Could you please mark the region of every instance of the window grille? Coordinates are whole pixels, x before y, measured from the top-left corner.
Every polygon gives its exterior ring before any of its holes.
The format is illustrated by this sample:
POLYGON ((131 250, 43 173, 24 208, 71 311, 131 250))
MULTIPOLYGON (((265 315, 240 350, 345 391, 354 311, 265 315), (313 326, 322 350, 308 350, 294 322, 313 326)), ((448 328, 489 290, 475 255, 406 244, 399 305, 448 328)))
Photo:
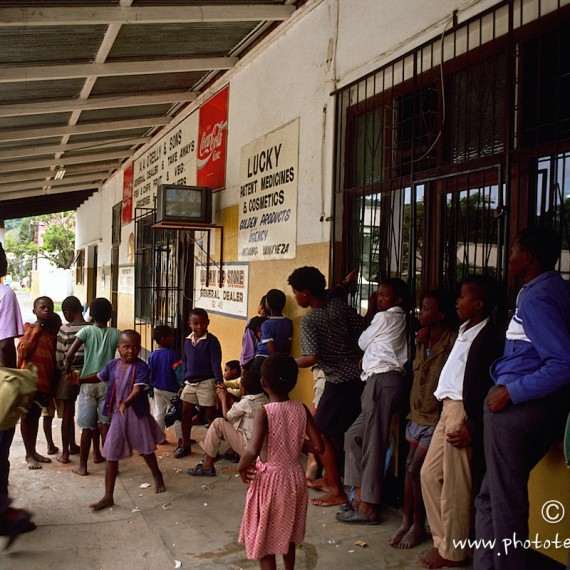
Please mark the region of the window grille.
POLYGON ((489 183, 496 177, 492 171, 463 176, 459 180, 455 178, 448 178, 441 182, 443 186, 443 198, 441 202, 444 211, 442 215, 444 222, 441 227, 443 255, 440 260, 439 281, 447 290, 452 291, 470 274, 482 274, 497 278, 502 278, 504 263, 504 253, 502 249, 504 230, 500 214, 500 206, 504 201, 497 184, 489 183))
POLYGON ((85 285, 85 249, 81 249, 77 251, 76 265, 75 276, 75 283, 78 285, 85 285))
POLYGON ((358 224, 360 231, 351 235, 351 247, 350 258, 356 261, 351 267, 359 271, 359 284, 353 303, 362 313, 366 312, 368 298, 381 282, 391 277, 400 277, 414 284, 418 272, 421 271, 421 241, 413 239, 415 223, 422 227, 422 221, 417 219, 422 217, 423 197, 423 185, 413 190, 409 187, 389 193, 380 193, 360 196, 354 199, 352 205, 352 224, 358 224), (415 252, 410 251, 410 246, 414 242, 418 246, 415 252))
POLYGON ((552 227, 562 238, 562 252, 557 268, 566 279, 570 279, 570 152, 563 153, 540 157, 537 161, 536 207, 533 212, 531 221, 534 225, 552 227))
POLYGON ((154 243, 152 226, 154 223, 155 214, 153 210, 137 208, 135 214, 135 228, 136 230, 135 241, 135 319, 152 324, 153 318, 153 269, 154 265, 153 252, 154 243))
POLYGON ((122 213, 122 202, 120 202, 113 206, 112 213, 112 246, 117 247, 121 244, 121 235, 122 213))
POLYGON ((194 242, 192 230, 176 229, 161 229, 153 228, 155 221, 155 209, 136 208, 135 213, 135 328, 152 328, 157 325, 167 325, 173 328, 175 340, 174 348, 181 351, 186 333, 186 316, 193 305, 193 299, 184 292, 193 292, 194 266, 194 242))
POLYGON ((453 73, 449 78, 449 121, 447 125, 447 138, 450 147, 447 151, 448 163, 459 164, 487 156, 497 155, 505 150, 505 95, 507 74, 506 54, 502 52, 453 73))
POLYGON ((395 275, 407 278, 412 294, 435 287, 452 287, 468 273, 483 273, 505 279, 508 233, 532 223, 552 223, 568 236, 568 205, 567 158, 570 151, 570 23, 569 0, 514 0, 503 2, 468 21, 450 26, 439 36, 339 91, 337 95, 333 264, 335 281, 356 267, 361 273, 354 304, 361 307, 376 280, 395 275), (548 190, 536 194, 537 215, 529 216, 527 209, 533 210, 533 165, 540 162, 537 185, 546 184, 548 190), (534 159, 518 150, 522 146, 556 143, 555 153, 533 150, 534 159))
POLYGON ((570 22, 562 25, 538 35, 521 44, 519 48, 520 74, 520 144, 522 148, 570 137, 570 54, 570 22))

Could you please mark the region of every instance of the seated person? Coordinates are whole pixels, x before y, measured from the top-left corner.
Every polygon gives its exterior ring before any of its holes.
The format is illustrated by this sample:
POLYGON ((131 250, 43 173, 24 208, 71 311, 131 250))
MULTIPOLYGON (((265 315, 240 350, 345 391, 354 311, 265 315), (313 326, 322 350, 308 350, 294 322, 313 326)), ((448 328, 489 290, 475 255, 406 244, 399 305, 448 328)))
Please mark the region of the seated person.
POLYGON ((228 394, 232 396, 235 402, 241 398, 241 366, 239 360, 231 360, 226 363, 223 372, 223 384, 228 394))
POLYGON ((256 413, 268 400, 262 390, 259 371, 248 370, 243 373, 241 385, 242 399, 229 407, 231 400, 223 386, 217 387, 218 395, 222 404, 223 418, 216 418, 209 427, 204 440, 200 444, 206 454, 205 460, 187 471, 189 475, 198 476, 207 476, 211 477, 216 475, 214 463, 222 441, 227 441, 229 445, 238 455, 242 455, 251 437, 256 413))

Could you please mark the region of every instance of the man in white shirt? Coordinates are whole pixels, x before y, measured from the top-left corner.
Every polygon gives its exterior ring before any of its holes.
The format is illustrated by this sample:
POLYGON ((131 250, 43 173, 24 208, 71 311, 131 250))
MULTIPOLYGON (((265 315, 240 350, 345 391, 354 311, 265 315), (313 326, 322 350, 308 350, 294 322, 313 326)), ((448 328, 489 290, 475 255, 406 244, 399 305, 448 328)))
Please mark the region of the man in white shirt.
POLYGON ((359 337, 359 346, 364 352, 361 378, 365 383, 361 400, 362 412, 345 434, 345 484, 355 488, 355 497, 350 509, 336 515, 337 521, 350 524, 378 524, 378 509, 382 501, 382 487, 390 426, 393 415, 400 405, 404 386, 404 367, 408 358, 406 332, 406 314, 404 308, 407 298, 407 285, 401 279, 388 279, 379 286, 377 297, 377 312, 370 325, 359 337))

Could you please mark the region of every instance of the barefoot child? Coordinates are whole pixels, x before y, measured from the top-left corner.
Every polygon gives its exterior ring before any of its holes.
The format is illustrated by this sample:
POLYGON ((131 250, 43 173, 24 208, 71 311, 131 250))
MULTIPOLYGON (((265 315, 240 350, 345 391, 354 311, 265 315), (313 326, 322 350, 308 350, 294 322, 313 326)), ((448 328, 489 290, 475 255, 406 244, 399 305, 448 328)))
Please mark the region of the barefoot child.
MULTIPOLYGON (((79 387, 66 381, 63 375, 59 382, 55 400, 62 403, 63 409, 63 416, 61 424, 62 452, 56 460, 66 465, 70 462, 69 455, 79 453, 79 447, 75 442, 75 405, 79 392, 79 387)), ((67 322, 60 327, 57 337, 56 358, 58 366, 63 373, 65 369, 65 359, 67 351, 73 344, 77 331, 90 324, 83 318, 83 308, 78 298, 74 296, 68 296, 62 303, 62 311, 67 322)), ((71 368, 80 372, 83 366, 83 347, 76 352, 71 368)))
POLYGON ((434 431, 440 415, 440 404, 433 394, 436 388, 441 370, 447 359, 457 335, 452 323, 454 310, 451 298, 442 291, 432 291, 424 296, 419 314, 421 328, 416 337, 416 353, 413 365, 414 376, 410 399, 410 409, 405 437, 409 444, 404 485, 404 503, 402 524, 388 542, 391 546, 403 549, 412 548, 428 538, 425 526, 426 515, 421 491, 420 472, 434 431))
POLYGON ((315 416, 315 422, 323 437, 326 451, 320 456, 325 472, 323 479, 310 482, 310 486, 325 491, 325 495, 310 500, 316 506, 332 506, 346 503, 348 499, 339 476, 338 464, 342 456, 344 434, 360 413, 360 398, 362 390, 359 363, 361 355, 357 342, 365 320, 339 298, 328 298, 325 290, 326 282, 324 275, 315 267, 304 266, 296 269, 288 278, 297 304, 303 308, 311 307, 310 311, 301 318, 301 356, 295 360, 300 368, 311 368, 316 366, 322 370, 327 380, 315 416))
POLYGON ((255 418, 252 438, 240 461, 238 468, 243 481, 249 485, 239 539, 245 546, 248 559, 258 559, 262 568, 275 568, 277 554, 283 555, 285 569, 293 569, 295 562, 295 544, 304 541, 308 498, 304 471, 298 457, 302 450, 320 454, 324 449, 324 444, 309 411, 302 403, 289 400, 288 395, 297 382, 298 369, 294 359, 285 354, 276 354, 267 358, 262 365, 262 385, 271 401, 260 409, 255 418))
MULTIPOLYGON (((30 409, 21 419, 21 432, 26 451, 26 459, 29 469, 42 469, 42 463, 50 463, 50 459, 39 454, 36 450, 37 437, 40 415, 53 399, 54 390, 53 381, 56 368, 55 362, 56 336, 62 321, 54 311, 54 305, 51 298, 43 296, 34 300, 33 311, 37 318, 35 324, 25 323, 24 328, 24 335, 20 340, 17 348, 18 360, 18 368, 26 368, 27 364, 32 363, 38 368, 38 388, 34 405, 30 409)), ((51 422, 53 416, 49 419, 44 417, 44 428, 49 447, 55 448, 51 434, 51 422)))
POLYGON ((90 303, 89 313, 94 322, 93 326, 85 327, 77 332, 75 341, 67 352, 65 360, 68 379, 75 356, 80 347, 84 345, 84 364, 80 374, 82 381, 78 401, 78 411, 77 424, 81 428, 80 453, 79 466, 73 469, 73 473, 83 476, 88 475, 87 465, 90 448, 93 440, 93 461, 100 464, 103 460, 98 446, 100 434, 103 444, 109 421, 102 411, 106 393, 106 386, 104 382, 99 382, 96 375, 108 361, 114 358, 120 333, 118 329, 107 326, 112 316, 112 306, 109 300, 105 298, 96 298, 90 303))
POLYGON ((118 347, 120 357, 109 362, 96 376, 107 384, 107 394, 103 414, 111 416, 111 422, 102 452, 106 459, 105 486, 105 495, 101 500, 89 506, 95 511, 114 505, 113 495, 118 469, 118 462, 131 456, 133 450, 137 450, 143 457, 150 469, 154 479, 156 493, 161 493, 166 490, 154 451, 158 442, 162 439, 164 434, 150 413, 149 401, 144 392, 149 388, 149 369, 145 362, 138 357, 141 347, 140 334, 133 330, 125 330, 120 335, 118 347))

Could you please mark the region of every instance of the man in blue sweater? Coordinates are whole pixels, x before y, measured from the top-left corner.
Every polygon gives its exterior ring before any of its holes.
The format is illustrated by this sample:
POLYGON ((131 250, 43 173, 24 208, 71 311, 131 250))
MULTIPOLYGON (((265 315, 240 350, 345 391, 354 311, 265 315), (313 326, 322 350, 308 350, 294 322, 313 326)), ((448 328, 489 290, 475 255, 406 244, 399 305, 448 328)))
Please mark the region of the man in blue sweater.
POLYGON ((215 417, 216 392, 215 385, 223 385, 223 377, 221 365, 222 359, 222 354, 220 342, 214 335, 208 332, 209 319, 206 310, 199 308, 195 308, 190 311, 189 324, 192 332, 186 339, 184 345, 184 352, 185 372, 184 381, 185 385, 181 393, 181 398, 183 402, 182 435, 182 442, 173 453, 174 458, 181 458, 191 453, 191 441, 190 437, 192 420, 196 404, 203 409, 210 425, 215 417))
POLYGON ((484 441, 487 472, 476 502, 476 538, 495 542, 495 546, 475 549, 474 568, 478 570, 524 570, 527 549, 523 546, 528 536, 529 505, 527 488, 530 472, 561 434, 563 423, 568 411, 570 380, 570 285, 554 270, 560 251, 561 242, 556 233, 547 228, 528 228, 520 232, 511 245, 509 268, 511 276, 522 279, 524 284, 517 298, 516 309, 507 331, 504 355, 492 365, 491 374, 496 383, 487 396, 484 414, 484 441))

